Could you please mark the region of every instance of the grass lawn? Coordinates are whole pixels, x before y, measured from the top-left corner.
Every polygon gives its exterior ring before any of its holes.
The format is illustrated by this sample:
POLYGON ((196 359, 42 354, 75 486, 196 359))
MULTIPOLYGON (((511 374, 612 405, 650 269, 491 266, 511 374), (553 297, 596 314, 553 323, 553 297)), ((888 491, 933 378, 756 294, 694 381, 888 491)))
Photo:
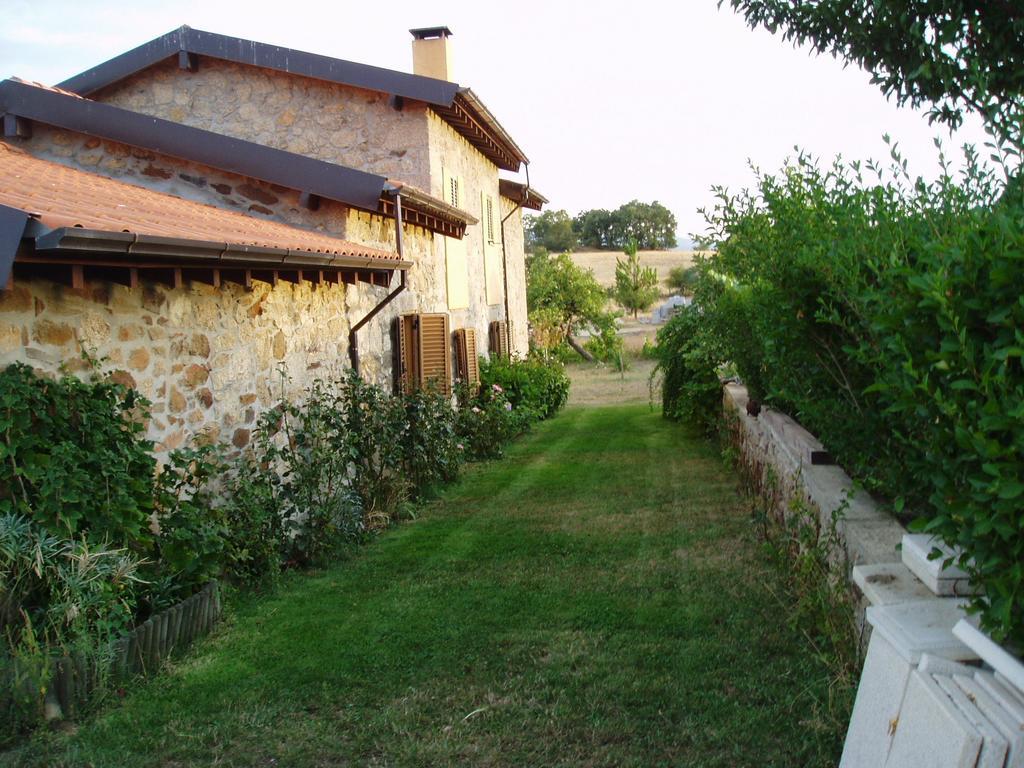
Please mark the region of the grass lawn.
POLYGON ((835 764, 838 747, 836 730, 823 715, 830 677, 787 623, 777 575, 763 562, 735 481, 711 446, 639 404, 571 409, 512 446, 507 459, 473 468, 415 521, 396 528, 336 567, 291 578, 274 596, 242 601, 222 628, 187 657, 71 732, 46 734, 0 759, 8 764, 119 766, 251 765, 308 766, 806 766, 835 764))

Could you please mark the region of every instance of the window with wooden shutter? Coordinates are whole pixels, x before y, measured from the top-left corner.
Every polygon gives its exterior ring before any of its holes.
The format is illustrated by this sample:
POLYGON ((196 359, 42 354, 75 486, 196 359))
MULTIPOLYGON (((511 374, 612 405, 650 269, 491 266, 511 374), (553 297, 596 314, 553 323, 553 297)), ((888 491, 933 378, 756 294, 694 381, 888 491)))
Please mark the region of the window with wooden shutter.
POLYGON ((509 358, 509 352, 508 330, 506 321, 492 321, 489 326, 489 351, 491 354, 501 358, 509 358))
POLYGON ((420 386, 432 385, 446 394, 451 394, 451 363, 449 341, 449 319, 447 313, 419 314, 419 352, 420 386))
POLYGON ((447 313, 406 314, 396 318, 393 342, 394 346, 395 384, 396 391, 408 394, 416 389, 431 385, 446 394, 451 394, 451 354, 449 346, 449 322, 447 313))
POLYGON ((475 329, 469 328, 455 330, 455 341, 457 372, 458 378, 472 386, 478 385, 480 380, 479 375, 479 363, 475 329))
MULTIPOLYGON (((469 307, 468 255, 465 239, 444 237, 445 250, 447 302, 449 309, 463 309, 469 307)), ((462 180, 447 169, 443 169, 442 176, 445 202, 459 208, 463 198, 462 180)))
POLYGON ((493 198, 489 195, 485 195, 484 214, 484 219, 486 230, 486 238, 489 243, 496 243, 497 241, 494 217, 494 203, 493 198))
POLYGON ((395 391, 399 393, 408 394, 413 390, 415 378, 415 367, 418 361, 418 356, 413 349, 413 343, 416 333, 414 326, 417 315, 407 314, 395 318, 393 337, 393 363, 394 369, 395 391))
POLYGON ((485 290, 487 305, 497 306, 503 303, 504 297, 504 278, 502 266, 502 252, 499 240, 495 215, 494 198, 482 191, 481 196, 481 215, 482 249, 484 260, 485 290))

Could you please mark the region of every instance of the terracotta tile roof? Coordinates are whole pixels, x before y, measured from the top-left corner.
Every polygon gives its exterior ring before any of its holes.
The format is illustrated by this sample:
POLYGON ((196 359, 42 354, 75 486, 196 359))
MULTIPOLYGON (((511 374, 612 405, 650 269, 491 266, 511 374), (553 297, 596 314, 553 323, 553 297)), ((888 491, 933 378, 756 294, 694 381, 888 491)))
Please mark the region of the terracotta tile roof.
POLYGON ((8 78, 14 82, 67 96, 82 99, 80 95, 71 91, 65 90, 55 86, 51 86, 35 81, 28 80, 15 76, 8 78))
POLYGON ((4 142, 0 142, 0 204, 26 211, 51 228, 72 227, 223 243, 377 259, 386 262, 400 262, 398 254, 353 243, 331 236, 179 198, 65 166, 33 156, 4 142))

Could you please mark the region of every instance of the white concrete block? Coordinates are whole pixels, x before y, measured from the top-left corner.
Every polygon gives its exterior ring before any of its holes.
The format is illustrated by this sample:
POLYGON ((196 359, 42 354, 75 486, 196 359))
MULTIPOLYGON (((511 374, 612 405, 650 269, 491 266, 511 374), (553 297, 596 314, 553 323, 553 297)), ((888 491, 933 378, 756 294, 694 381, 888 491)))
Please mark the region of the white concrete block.
POLYGON ((898 653, 884 636, 876 632, 871 637, 857 692, 850 723, 844 745, 840 768, 877 768, 883 765, 890 748, 908 680, 914 666, 898 653))
POLYGON ((1014 717, 1011 712, 1004 708, 972 677, 956 675, 952 678, 956 684, 999 731, 1009 743, 1005 768, 1024 768, 1024 721, 1014 717))
POLYGON ((931 598, 932 594, 922 582, 914 576, 912 572, 901 563, 877 563, 854 566, 852 574, 854 581, 871 605, 888 605, 925 600, 931 598))
POLYGON ((952 628, 965 614, 965 601, 946 598, 890 605, 868 607, 866 617, 876 633, 882 633, 895 649, 908 663, 915 665, 920 662, 922 654, 927 653, 953 661, 969 661, 977 659, 978 655, 952 635, 952 628))
POLYGON ((941 596, 961 596, 974 594, 974 590, 969 583, 966 573, 954 563, 944 569, 943 564, 947 558, 958 558, 958 553, 948 547, 944 543, 928 534, 904 534, 902 538, 902 562, 935 594, 941 596), (932 550, 938 550, 942 555, 934 559, 928 559, 932 550))
POLYGON ((1006 687, 1011 693, 1015 694, 1019 701, 1024 705, 1024 692, 1017 688, 1010 679, 997 670, 994 674, 996 680, 1006 687))
POLYGON ((995 642, 974 623, 976 619, 969 620, 965 619, 957 623, 953 631, 957 638, 969 647, 982 659, 1005 678, 1009 687, 1018 691, 1024 691, 1024 663, 995 642))
POLYGON ((997 681, 992 673, 985 671, 979 671, 975 673, 974 678, 983 689, 996 700, 1000 707, 1006 710, 1017 720, 1024 722, 1024 706, 1019 702, 1014 694, 1003 685, 997 681))
POLYGON ((952 661, 935 656, 931 654, 926 653, 922 655, 921 660, 918 665, 918 669, 924 673, 949 677, 956 675, 961 675, 969 677, 978 669, 959 662, 952 661))
POLYGON ((976 768, 1004 768, 1008 750, 1008 741, 988 718, 984 715, 976 704, 957 685, 951 677, 933 675, 932 678, 940 688, 947 694, 954 704, 979 733, 983 740, 980 752, 976 764, 976 768))
POLYGON ((915 670, 911 675, 888 757, 884 764, 885 768, 975 768, 982 746, 982 737, 951 700, 938 686, 932 677, 915 670))

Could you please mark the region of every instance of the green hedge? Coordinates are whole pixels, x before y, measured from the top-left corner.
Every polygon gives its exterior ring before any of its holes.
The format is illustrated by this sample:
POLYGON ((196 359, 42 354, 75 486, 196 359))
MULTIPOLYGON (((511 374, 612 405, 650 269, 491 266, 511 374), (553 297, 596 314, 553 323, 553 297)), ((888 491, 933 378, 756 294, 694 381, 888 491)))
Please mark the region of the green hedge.
MULTIPOLYGON (((957 179, 949 172, 932 184, 907 179, 901 158, 894 152, 893 174, 838 162, 825 170, 804 156, 787 165, 778 176, 759 175, 757 190, 732 196, 723 191, 708 218, 718 250, 702 263, 695 302, 701 321, 687 340, 666 332, 663 360, 701 348, 708 368, 730 364, 756 397, 791 414, 819 436, 852 475, 892 500, 894 511, 965 551, 961 564, 986 591, 975 601, 984 625, 995 636, 1024 648, 1024 225, 1024 197, 1020 183, 1007 183, 971 156, 957 179)), ((668 381, 667 403, 678 397, 688 404, 667 409, 669 415, 705 408, 692 377, 668 381)))
POLYGON ((501 387, 513 408, 526 408, 534 412, 540 420, 549 418, 564 406, 568 397, 570 383, 562 363, 535 351, 526 360, 513 360, 497 358, 490 360, 481 358, 480 373, 482 387, 492 387, 496 384, 501 387))

